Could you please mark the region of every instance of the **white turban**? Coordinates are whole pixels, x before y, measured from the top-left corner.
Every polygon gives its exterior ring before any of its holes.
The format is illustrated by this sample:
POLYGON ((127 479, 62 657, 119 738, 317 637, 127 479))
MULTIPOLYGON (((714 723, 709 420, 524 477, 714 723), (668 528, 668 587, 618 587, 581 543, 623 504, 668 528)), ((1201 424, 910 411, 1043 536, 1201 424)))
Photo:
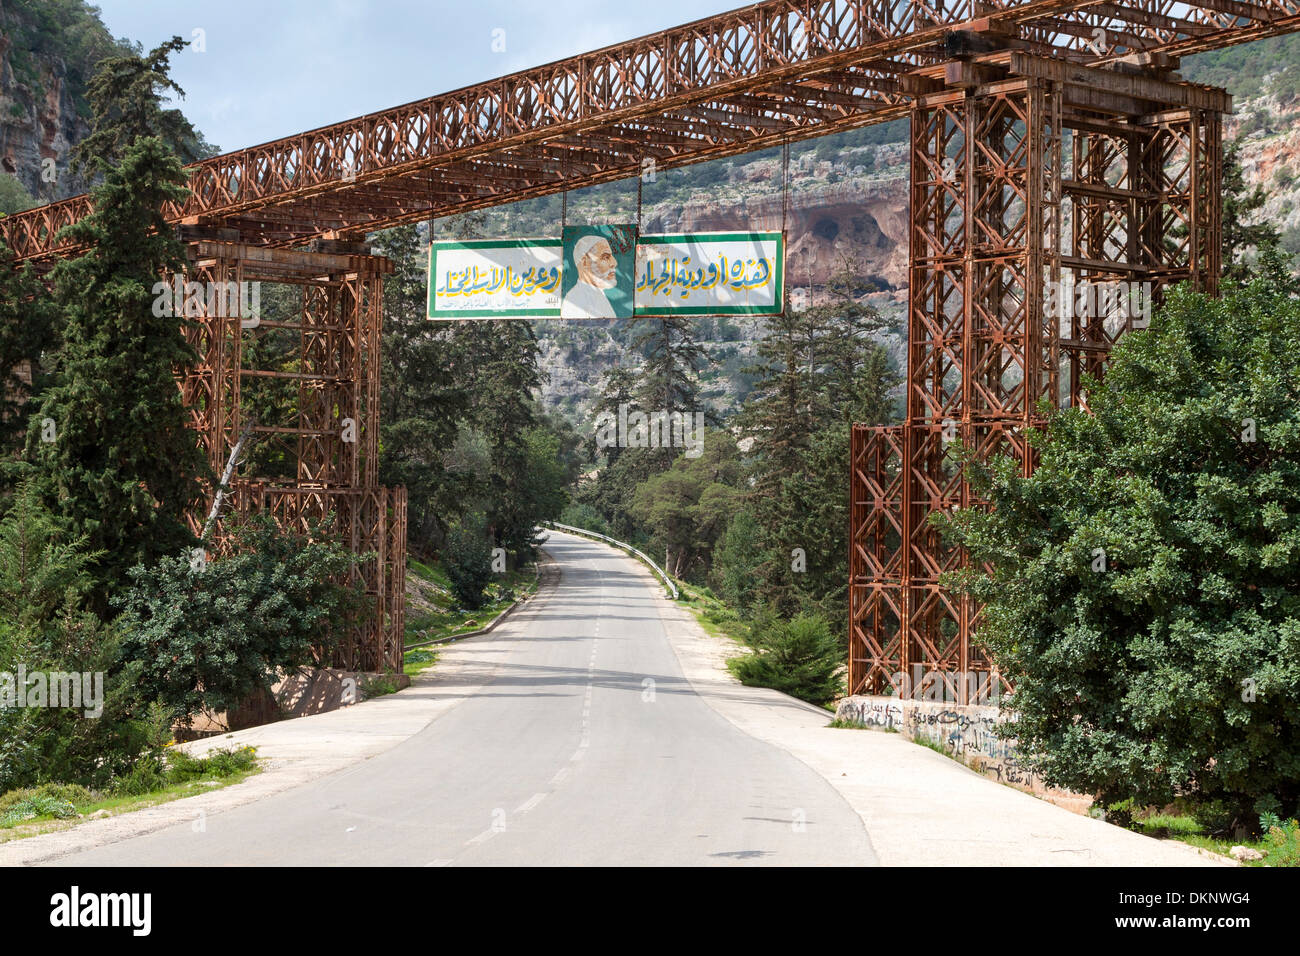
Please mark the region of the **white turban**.
POLYGON ((582 261, 599 242, 606 241, 604 237, 599 235, 586 235, 581 237, 575 242, 573 254, 575 265, 582 261))

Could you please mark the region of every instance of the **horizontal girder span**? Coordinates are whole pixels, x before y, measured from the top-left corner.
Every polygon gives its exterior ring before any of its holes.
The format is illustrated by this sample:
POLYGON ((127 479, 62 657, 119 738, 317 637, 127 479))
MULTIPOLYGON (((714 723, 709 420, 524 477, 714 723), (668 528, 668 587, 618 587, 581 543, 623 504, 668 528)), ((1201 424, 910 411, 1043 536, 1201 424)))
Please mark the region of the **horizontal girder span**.
MULTIPOLYGON (((888 0, 769 0, 748 7, 398 107, 205 160, 189 167, 190 197, 166 211, 172 222, 207 222, 239 230, 248 240, 289 246, 315 236, 359 236, 370 230, 634 176, 647 156, 663 167, 677 166, 901 117, 917 96, 936 88, 921 72, 969 52, 1016 51, 1080 66, 1171 66, 1178 56, 1300 29, 1300 0, 888 0), (439 189, 469 169, 487 180, 483 190, 439 189), (550 169, 524 170, 524 160, 546 164, 550 169)), ((88 197, 80 196, 8 217, 0 225, 6 241, 22 260, 71 251, 54 240, 59 229, 90 213, 88 197)))

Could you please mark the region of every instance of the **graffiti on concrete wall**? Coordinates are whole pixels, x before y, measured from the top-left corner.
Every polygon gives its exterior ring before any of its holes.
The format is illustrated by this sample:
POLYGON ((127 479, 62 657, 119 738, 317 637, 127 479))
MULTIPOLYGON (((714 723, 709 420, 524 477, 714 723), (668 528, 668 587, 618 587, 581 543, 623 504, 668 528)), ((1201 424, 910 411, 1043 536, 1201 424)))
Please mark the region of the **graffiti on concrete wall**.
POLYGON ((903 731, 904 713, 902 701, 884 698, 854 697, 841 701, 836 713, 836 718, 844 722, 860 724, 868 727, 903 731))
POLYGON ((996 706, 966 705, 930 701, 868 696, 852 696, 840 701, 836 714, 838 720, 867 727, 897 730, 910 739, 926 741, 942 745, 946 751, 972 768, 999 781, 1037 792, 1045 789, 1041 781, 1021 765, 1014 739, 1001 736, 995 730, 1001 719, 999 710, 996 706))

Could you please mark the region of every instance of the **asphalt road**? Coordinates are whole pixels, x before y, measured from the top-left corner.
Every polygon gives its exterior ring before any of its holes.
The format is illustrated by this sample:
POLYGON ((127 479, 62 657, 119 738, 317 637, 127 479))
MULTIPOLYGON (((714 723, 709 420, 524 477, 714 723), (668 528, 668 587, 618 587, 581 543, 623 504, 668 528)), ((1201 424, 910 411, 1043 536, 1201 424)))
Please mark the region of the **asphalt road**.
POLYGON ((710 708, 685 681, 643 576, 629 572, 627 557, 579 539, 553 537, 546 547, 562 570, 561 580, 498 630, 464 645, 487 654, 504 641, 512 645, 491 681, 411 738, 378 756, 303 786, 190 823, 56 859, 64 865, 731 865, 874 865, 878 862, 860 818, 824 778, 783 750, 745 734, 710 708))

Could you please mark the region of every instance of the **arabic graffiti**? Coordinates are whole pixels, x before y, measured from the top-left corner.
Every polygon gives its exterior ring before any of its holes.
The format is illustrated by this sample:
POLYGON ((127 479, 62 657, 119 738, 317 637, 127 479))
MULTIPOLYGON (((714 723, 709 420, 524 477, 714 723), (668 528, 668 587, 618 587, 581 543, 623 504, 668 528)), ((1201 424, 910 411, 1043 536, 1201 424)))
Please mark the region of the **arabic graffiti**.
POLYGON ((904 718, 903 707, 901 701, 864 698, 845 698, 837 709, 836 719, 849 723, 859 724, 869 727, 878 727, 901 730, 904 718))
POLYGON ((836 720, 868 727, 896 730, 909 739, 939 744, 950 754, 974 769, 997 780, 1039 793, 1047 789, 1039 778, 1023 766, 1013 737, 1002 736, 996 731, 1004 718, 996 706, 966 705, 886 697, 854 696, 842 699, 837 706, 836 720))

